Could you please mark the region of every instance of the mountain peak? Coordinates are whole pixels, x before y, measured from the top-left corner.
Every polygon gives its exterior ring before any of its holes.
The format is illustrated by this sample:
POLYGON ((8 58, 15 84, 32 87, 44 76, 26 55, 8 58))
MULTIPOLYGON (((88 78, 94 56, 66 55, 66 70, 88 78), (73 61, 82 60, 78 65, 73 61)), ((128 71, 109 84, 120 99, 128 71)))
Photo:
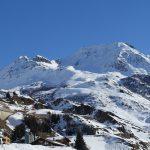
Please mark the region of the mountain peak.
POLYGON ((73 57, 78 55, 82 55, 82 57, 84 56, 86 57, 91 56, 95 54, 102 55, 100 56, 104 55, 108 54, 108 55, 112 53, 118 55, 119 55, 120 52, 125 51, 136 52, 136 53, 139 51, 135 50, 134 46, 131 45, 123 42, 115 42, 110 44, 96 45, 88 46, 80 48, 74 55, 73 57))
POLYGON ((135 47, 127 43, 121 42, 115 42, 110 44, 96 45, 84 47, 78 50, 76 54, 79 53, 89 52, 91 53, 95 52, 100 53, 104 52, 105 54, 105 52, 109 53, 111 52, 115 53, 119 53, 123 51, 128 51, 132 52, 131 51, 135 53, 140 53, 134 48, 135 47))
POLYGON ((29 57, 25 56, 19 56, 15 61, 15 63, 21 63, 19 62, 29 61, 29 57))
POLYGON ((132 48, 134 48, 134 46, 126 42, 115 42, 111 44, 108 45, 114 45, 120 47, 124 47, 124 46, 132 48))
POLYGON ((22 60, 27 60, 30 59, 26 56, 21 56, 17 59, 22 60))
POLYGON ((80 49, 70 58, 67 59, 63 61, 64 65, 71 65, 75 67, 77 69, 89 71, 91 72, 102 73, 117 71, 118 71, 124 74, 144 73, 150 72, 150 59, 145 55, 141 53, 137 50, 131 45, 127 43, 121 42, 115 42, 115 43, 103 45, 99 45, 84 47, 80 49))
POLYGON ((44 57, 40 55, 36 55, 33 59, 33 61, 40 62, 51 63, 51 61, 44 57))

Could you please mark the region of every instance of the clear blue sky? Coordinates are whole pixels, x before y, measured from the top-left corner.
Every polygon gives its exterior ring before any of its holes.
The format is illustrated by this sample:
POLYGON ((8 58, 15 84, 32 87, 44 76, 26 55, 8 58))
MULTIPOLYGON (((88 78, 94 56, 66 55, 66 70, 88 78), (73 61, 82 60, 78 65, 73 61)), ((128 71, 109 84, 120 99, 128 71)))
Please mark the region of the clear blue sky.
POLYGON ((51 59, 54 58, 54 59, 58 58, 65 57, 71 54, 79 48, 83 46, 90 45, 107 43, 111 43, 117 41, 129 42, 142 51, 148 54, 150 49, 150 0, 0 0, 0 68, 5 65, 8 64, 19 56, 22 55, 35 56, 33 55, 39 54, 43 55, 51 59))

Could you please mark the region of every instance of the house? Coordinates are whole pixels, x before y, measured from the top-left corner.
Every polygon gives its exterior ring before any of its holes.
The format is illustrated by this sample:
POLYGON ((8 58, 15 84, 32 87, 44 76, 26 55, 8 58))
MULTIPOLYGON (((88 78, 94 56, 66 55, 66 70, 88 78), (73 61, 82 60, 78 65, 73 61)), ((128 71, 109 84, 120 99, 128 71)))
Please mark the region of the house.
POLYGON ((41 136, 33 142, 30 144, 34 145, 38 145, 51 146, 69 146, 71 141, 67 138, 55 133, 55 135, 56 136, 52 137, 41 136))
POLYGON ((8 133, 1 129, 0 132, 0 144, 10 144, 11 141, 9 137, 8 133))
POLYGON ((11 141, 9 137, 8 136, 4 136, 2 140, 3 142, 3 144, 10 144, 11 141))
POLYGON ((39 133, 35 136, 33 136, 32 132, 30 130, 27 126, 25 126, 25 130, 24 143, 28 144, 37 145, 52 146, 69 146, 71 141, 67 138, 62 136, 54 131, 49 132, 51 133, 45 132, 37 132, 39 133))

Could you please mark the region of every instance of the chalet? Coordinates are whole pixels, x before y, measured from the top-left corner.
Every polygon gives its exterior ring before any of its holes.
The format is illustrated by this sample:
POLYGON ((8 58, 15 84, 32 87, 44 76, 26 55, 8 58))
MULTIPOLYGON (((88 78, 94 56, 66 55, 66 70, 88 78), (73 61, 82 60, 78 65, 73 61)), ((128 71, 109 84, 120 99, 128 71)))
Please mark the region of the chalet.
POLYGON ((0 144, 10 144, 11 140, 10 142, 9 134, 3 130, 1 128, 0 133, 0 144))
POLYGON ((7 136, 5 136, 2 138, 3 144, 10 144, 10 142, 11 142, 9 137, 7 136))

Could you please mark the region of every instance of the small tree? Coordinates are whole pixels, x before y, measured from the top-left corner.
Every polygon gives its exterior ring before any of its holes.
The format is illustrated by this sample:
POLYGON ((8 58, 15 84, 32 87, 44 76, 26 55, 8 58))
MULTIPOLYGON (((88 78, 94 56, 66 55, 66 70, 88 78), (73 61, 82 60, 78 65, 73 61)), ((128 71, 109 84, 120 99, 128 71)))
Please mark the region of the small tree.
POLYGON ((52 131, 51 128, 50 120, 46 118, 42 120, 42 124, 38 126, 40 126, 40 127, 39 131, 44 132, 51 132, 52 131))
POLYGON ((11 96, 9 92, 6 93, 6 98, 9 99, 11 99, 11 96))
POLYGON ((25 115, 24 120, 25 126, 26 124, 29 129, 30 129, 34 136, 34 140, 35 139, 37 134, 39 130, 38 121, 37 123, 37 118, 35 116, 32 115, 26 116, 25 115))
POLYGON ((85 140, 84 142, 83 136, 80 130, 78 130, 77 133, 75 144, 75 149, 80 150, 89 150, 86 145, 85 140))
POLYGON ((12 142, 16 142, 14 141, 19 140, 24 136, 25 132, 25 125, 23 124, 19 124, 21 125, 16 126, 13 132, 12 131, 12 135, 11 138, 12 142))

